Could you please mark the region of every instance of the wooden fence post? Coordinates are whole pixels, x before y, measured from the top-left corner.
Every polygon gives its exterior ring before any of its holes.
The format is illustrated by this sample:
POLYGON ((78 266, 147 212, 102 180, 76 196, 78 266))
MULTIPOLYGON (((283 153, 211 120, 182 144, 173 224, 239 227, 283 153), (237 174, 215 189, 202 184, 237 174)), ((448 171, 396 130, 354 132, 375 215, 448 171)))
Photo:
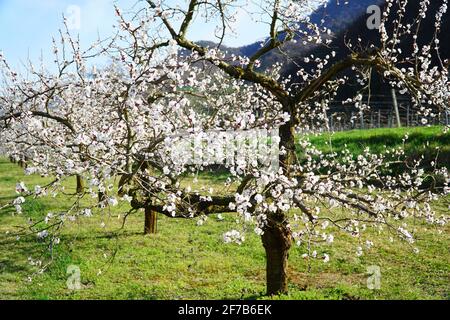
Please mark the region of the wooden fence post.
POLYGON ((411 126, 410 119, 410 105, 408 102, 407 107, 407 127, 411 126))
POLYGON ((381 111, 379 108, 378 113, 378 120, 377 118, 378 122, 377 120, 378 126, 378 128, 381 128, 381 111))
POLYGON ((360 117, 361 129, 364 129, 364 113, 361 109, 360 113, 360 117))
POLYGON ((393 105, 396 118, 397 126, 399 128, 402 126, 401 123, 399 111, 397 99, 396 92, 394 88, 391 89, 391 90, 393 105))

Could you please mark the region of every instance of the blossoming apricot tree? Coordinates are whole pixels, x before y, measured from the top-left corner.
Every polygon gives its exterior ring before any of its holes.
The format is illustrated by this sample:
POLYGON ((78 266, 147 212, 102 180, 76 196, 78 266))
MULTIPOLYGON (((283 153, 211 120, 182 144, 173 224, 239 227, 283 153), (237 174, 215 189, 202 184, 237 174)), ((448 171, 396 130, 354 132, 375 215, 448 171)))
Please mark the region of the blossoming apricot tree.
MULTIPOLYGON (((61 191, 63 180, 71 176, 83 177, 87 186, 80 185, 76 203, 66 212, 46 216, 46 228, 32 229, 52 245, 59 241, 55 232, 67 218, 90 216, 99 204, 88 206, 81 199, 101 192, 100 207, 114 206, 120 201, 129 201, 133 212, 143 208, 146 213, 146 230, 152 229, 156 213, 175 218, 198 218, 201 225, 210 214, 237 213, 239 226, 223 235, 224 241, 242 243, 249 226, 260 236, 266 253, 267 294, 286 293, 288 288, 287 267, 289 251, 293 242, 308 242, 308 257, 329 260, 329 255, 318 256, 313 246, 334 241, 330 225, 361 240, 367 228, 378 228, 413 243, 414 235, 408 228, 407 217, 421 218, 433 224, 444 224, 448 218, 437 215, 430 204, 441 192, 449 193, 447 169, 435 167, 433 174, 422 169, 420 160, 407 160, 401 147, 383 154, 375 154, 366 149, 362 155, 322 153, 300 134, 306 129, 311 131, 327 125, 326 109, 339 88, 355 80, 362 91, 347 101, 361 110, 371 107, 363 99, 363 92, 368 89, 372 72, 376 72, 398 90, 411 96, 417 108, 426 116, 434 115, 437 109, 448 108, 449 97, 448 62, 439 58, 439 35, 442 18, 447 10, 447 0, 443 0, 439 11, 434 13, 436 32, 430 43, 420 44, 420 24, 427 14, 429 1, 421 1, 415 21, 404 21, 404 12, 409 9, 407 0, 387 0, 380 30, 379 46, 353 44, 347 58, 333 62, 336 54, 332 48, 333 30, 310 20, 307 14, 317 6, 317 1, 270 0, 250 4, 244 0, 192 0, 171 6, 172 2, 146 0, 132 15, 124 14, 117 7, 118 31, 114 37, 97 43, 84 52, 67 31, 61 33, 61 45, 54 46, 56 72, 30 67, 29 76, 25 78, 14 72, 0 55, 5 84, 0 98, 1 146, 8 154, 28 160, 27 172, 56 177, 52 183, 30 192, 19 183, 17 191, 21 194, 14 204, 19 212, 25 195, 40 196, 61 191), (268 36, 252 56, 235 56, 222 49, 221 43, 233 30, 238 13, 244 10, 258 23, 267 24, 268 36), (253 130, 278 133, 269 139, 278 149, 277 166, 268 167, 267 162, 254 151, 228 161, 207 157, 205 153, 235 154, 253 143, 248 139, 236 143, 220 144, 220 132, 247 132, 253 130), (259 67, 260 58, 293 42, 301 43, 306 47, 318 46, 331 47, 325 56, 305 55, 305 66, 298 66, 297 79, 281 77, 278 64, 264 70, 259 67), (198 185, 192 177, 212 163, 229 169, 229 177, 223 185, 206 188, 198 185), (217 46, 207 47, 189 39, 189 30, 194 23, 216 24, 217 46), (88 67, 90 59, 106 55, 112 62, 110 67, 99 70, 88 67), (399 49, 400 41, 412 39, 413 47, 409 53, 399 49), (444 187, 429 182, 435 175, 443 176, 444 187), (116 177, 119 187, 118 193, 113 193, 113 181, 116 177), (400 174, 395 170, 400 164, 406 167, 400 174), (172 152, 183 144, 176 157, 172 152), (211 132, 219 132, 211 140, 211 132)), ((362 254, 362 247, 358 247, 357 254, 362 254)))

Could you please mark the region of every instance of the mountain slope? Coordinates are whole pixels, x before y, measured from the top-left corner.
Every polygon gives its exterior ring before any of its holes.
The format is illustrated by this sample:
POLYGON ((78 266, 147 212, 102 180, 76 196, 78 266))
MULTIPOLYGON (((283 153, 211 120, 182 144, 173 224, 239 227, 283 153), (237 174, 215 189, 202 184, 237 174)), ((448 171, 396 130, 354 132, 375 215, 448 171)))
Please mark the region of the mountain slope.
MULTIPOLYGON (((337 53, 332 63, 343 59, 349 55, 350 51, 345 43, 349 41, 353 44, 358 43, 358 37, 361 41, 361 46, 368 46, 370 43, 378 47, 380 43, 380 36, 378 30, 369 30, 366 25, 367 15, 362 15, 355 20, 339 33, 336 36, 330 48, 320 47, 313 48, 307 52, 307 56, 311 54, 322 57, 328 54, 332 49, 337 53)), ((434 33, 434 24, 435 14, 441 5, 441 1, 431 1, 427 17, 421 24, 419 35, 419 45, 427 44, 432 40, 434 33)), ((440 54, 442 60, 450 59, 450 42, 445 40, 446 36, 446 32, 450 31, 450 13, 444 14, 442 29, 440 36, 440 54)), ((390 86, 375 74, 371 82, 371 90, 373 95, 383 95, 389 92, 390 86)), ((420 0, 410 0, 407 8, 406 15, 404 18, 407 23, 413 23, 416 17, 420 4, 420 0)), ((291 75, 296 82, 296 74, 299 65, 305 66, 303 59, 299 57, 294 63, 287 63, 284 68, 283 72, 285 76, 291 75)), ((409 56, 413 48, 412 37, 402 39, 399 45, 404 55, 409 56)), ((355 89, 350 86, 345 86, 341 91, 337 100, 344 100, 355 93, 355 89)), ((438 57, 435 51, 433 54, 433 63, 438 63, 438 57)))
MULTIPOLYGON (((347 28, 359 17, 365 14, 367 9, 370 5, 382 3, 385 0, 330 0, 328 4, 317 9, 310 17, 311 21, 317 24, 330 29, 335 35, 347 28)), ((303 45, 300 41, 294 44, 289 43, 282 47, 281 50, 275 50, 265 55, 261 59, 261 70, 273 65, 278 62, 284 65, 290 64, 282 52, 287 52, 291 57, 300 56, 304 54, 308 51, 312 50, 312 45, 303 45)), ((258 41, 241 47, 233 47, 221 46, 222 50, 226 51, 230 54, 245 56, 252 56, 255 52, 261 48, 262 41, 258 41)), ((217 45, 213 42, 207 41, 199 41, 198 43, 204 46, 208 46, 213 47, 217 45)))
MULTIPOLYGON (((310 16, 311 22, 315 23, 321 26, 331 29, 333 35, 337 35, 347 29, 359 18, 366 15, 367 8, 372 5, 381 5, 385 0, 351 0, 347 1, 341 0, 330 0, 328 4, 319 8, 310 16)), ((286 66, 291 63, 282 52, 287 53, 291 58, 300 57, 309 51, 314 49, 314 45, 304 45, 301 40, 296 43, 288 43, 279 50, 275 50, 267 54, 261 58, 261 68, 264 69, 278 62, 286 66)), ((257 42, 252 44, 232 49, 233 53, 247 56, 251 56, 260 48, 261 42, 257 42)))

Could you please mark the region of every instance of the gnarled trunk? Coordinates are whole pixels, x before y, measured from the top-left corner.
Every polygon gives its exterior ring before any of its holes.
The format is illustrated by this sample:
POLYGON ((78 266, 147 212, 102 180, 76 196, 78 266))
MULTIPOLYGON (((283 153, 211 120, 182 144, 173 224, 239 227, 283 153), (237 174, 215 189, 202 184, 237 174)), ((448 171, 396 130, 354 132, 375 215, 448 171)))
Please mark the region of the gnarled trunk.
POLYGON ((275 221, 273 220, 267 225, 262 236, 262 241, 266 254, 266 277, 267 295, 284 294, 288 293, 288 278, 287 274, 289 250, 292 243, 291 232, 289 228, 283 220, 284 216, 281 214, 275 221))
POLYGON ((280 141, 279 146, 281 151, 283 149, 287 152, 280 153, 279 160, 280 166, 283 170, 283 172, 286 176, 290 176, 292 166, 296 161, 295 148, 296 150, 295 142, 295 138, 294 127, 291 121, 279 127, 279 133, 280 141))
MULTIPOLYGON (((288 292, 288 278, 287 274, 289 250, 292 243, 292 238, 290 229, 288 226, 287 218, 283 212, 277 212, 268 216, 268 222, 265 228, 262 237, 262 241, 266 254, 266 283, 268 295, 285 294, 288 292)), ((292 166, 296 163, 295 147, 294 120, 292 119, 280 127, 279 132, 280 142, 279 144, 280 150, 283 149, 287 152, 280 154, 279 159, 280 166, 283 171, 283 174, 289 177, 291 174, 292 166)), ((283 105, 283 111, 292 114, 293 107, 287 101, 283 105)))
POLYGON ((157 232, 157 212, 150 209, 149 207, 145 208, 145 219, 144 230, 144 234, 156 234, 157 232))

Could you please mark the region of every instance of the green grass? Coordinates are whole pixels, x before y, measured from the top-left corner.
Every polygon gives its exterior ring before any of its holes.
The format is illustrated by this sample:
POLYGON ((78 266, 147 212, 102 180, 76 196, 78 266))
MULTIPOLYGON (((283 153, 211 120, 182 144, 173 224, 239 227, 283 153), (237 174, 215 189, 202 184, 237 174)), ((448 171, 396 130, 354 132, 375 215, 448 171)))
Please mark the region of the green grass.
MULTIPOLYGON (((246 241, 241 246, 222 243, 222 234, 235 227, 233 215, 225 215, 225 221, 217 221, 216 216, 211 216, 204 226, 197 226, 195 220, 177 220, 160 217, 158 223, 158 234, 143 236, 143 213, 130 216, 124 229, 120 230, 122 220, 117 217, 126 211, 126 207, 117 208, 112 212, 98 212, 91 218, 69 223, 63 231, 60 246, 54 251, 54 261, 45 273, 33 276, 31 283, 26 279, 37 270, 27 262, 28 257, 39 258, 44 246, 32 238, 22 238, 18 240, 11 234, 29 218, 36 219, 48 213, 64 209, 71 202, 67 197, 59 196, 55 198, 48 197, 27 201, 22 216, 12 215, 12 210, 0 210, 0 298, 5 299, 265 299, 265 258, 260 239, 252 232, 247 233, 246 241), (67 289, 67 268, 70 264, 80 266, 82 289, 74 291, 67 289)), ((320 259, 309 262, 300 256, 307 251, 304 246, 293 247, 290 253, 289 264, 290 294, 274 299, 450 299, 450 262, 449 253, 450 227, 442 227, 440 235, 437 229, 417 222, 415 227, 421 236, 415 245, 421 251, 415 255, 407 244, 398 241, 390 242, 386 235, 379 235, 373 230, 368 231, 376 246, 359 258, 355 254, 356 240, 336 232, 334 246, 324 246, 319 253, 328 252, 331 259, 326 265, 320 259), (368 290, 367 285, 367 266, 381 266, 381 290, 368 290)), ((25 181, 29 186, 42 185, 50 179, 37 176, 24 176, 21 168, 0 158, 0 205, 14 197, 14 186, 17 181, 25 181)), ((350 132, 347 137, 342 132, 333 136, 335 149, 341 143, 353 143, 355 152, 365 144, 360 139, 364 136, 366 141, 378 136, 377 130, 350 132)), ((447 199, 435 204, 443 214, 448 214, 447 199)), ((72 192, 75 184, 74 180, 67 182, 67 192, 72 192)), ((317 136, 316 145, 327 146, 317 136)), ((403 136, 387 129, 389 136, 403 136)), ((433 138, 432 129, 424 130, 433 138)), ((412 138, 415 130, 408 129, 412 138)), ((207 183, 207 177, 202 177, 201 181, 207 183)))
POLYGON ((362 154, 365 148, 369 146, 371 153, 385 153, 387 149, 397 148, 403 145, 403 139, 407 133, 409 138, 405 141, 405 154, 410 159, 417 159, 419 156, 424 155, 424 164, 429 167, 431 162, 437 160, 438 164, 446 167, 450 169, 450 133, 443 133, 443 127, 435 126, 433 127, 399 128, 387 128, 364 130, 356 130, 333 133, 327 133, 309 136, 311 143, 324 153, 335 152, 339 154, 346 148, 354 155, 362 154), (440 148, 438 152, 436 148, 440 148))

